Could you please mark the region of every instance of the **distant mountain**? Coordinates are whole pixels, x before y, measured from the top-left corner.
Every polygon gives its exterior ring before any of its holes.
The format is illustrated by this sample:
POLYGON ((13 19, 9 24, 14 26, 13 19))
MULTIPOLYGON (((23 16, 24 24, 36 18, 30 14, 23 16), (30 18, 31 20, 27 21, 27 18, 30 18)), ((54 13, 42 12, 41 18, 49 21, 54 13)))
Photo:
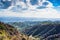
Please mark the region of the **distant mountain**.
POLYGON ((33 21, 60 21, 60 19, 58 18, 32 18, 26 17, 28 18, 22 17, 0 17, 0 21, 5 22, 19 22, 30 21, 30 22, 33 21))
POLYGON ((7 22, 8 24, 13 26, 19 30, 20 32, 26 28, 28 28, 41 22, 39 21, 25 21, 23 22, 7 22))
POLYGON ((58 40, 60 37, 59 38, 60 34, 60 21, 59 23, 57 22, 51 22, 47 21, 49 22, 42 22, 38 24, 32 26, 28 28, 24 28, 26 29, 23 31, 25 34, 35 36, 33 37, 38 37, 42 39, 51 40, 49 39, 54 40, 57 38, 58 40))

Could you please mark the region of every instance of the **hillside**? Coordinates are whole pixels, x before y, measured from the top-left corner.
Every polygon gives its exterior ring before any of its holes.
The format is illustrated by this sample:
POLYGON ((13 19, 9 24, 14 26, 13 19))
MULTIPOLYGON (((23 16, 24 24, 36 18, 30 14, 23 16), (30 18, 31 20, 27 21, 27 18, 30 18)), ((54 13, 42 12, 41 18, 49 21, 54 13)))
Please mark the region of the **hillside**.
POLYGON ((46 21, 44 22, 40 22, 42 23, 37 24, 25 29, 23 32, 29 36, 31 35, 35 37, 39 37, 40 39, 51 40, 59 40, 60 36, 60 22, 56 21, 57 22, 53 22, 49 21, 51 22, 46 21))
POLYGON ((27 21, 25 22, 8 22, 8 24, 13 26, 19 30, 20 31, 24 30, 25 28, 29 28, 29 27, 34 25, 37 24, 39 23, 38 22, 40 23, 39 21, 37 22, 32 22, 27 21))
POLYGON ((58 40, 60 37, 60 21, 34 21, 36 22, 29 21, 31 22, 27 21, 29 22, 26 21, 24 22, 9 22, 8 24, 12 25, 13 26, 23 33, 24 34, 29 35, 27 36, 32 36, 36 38, 36 37, 40 39, 41 40, 46 39, 47 40, 51 40, 49 39, 54 40, 52 39, 56 40, 54 39, 58 40))
POLYGON ((18 31, 17 29, 10 25, 0 22, 0 40, 39 40, 39 38, 35 38, 31 36, 28 36, 18 31))
POLYGON ((12 26, 7 24, 5 24, 1 22, 0 23, 0 40, 19 40, 20 39, 19 36, 20 35, 18 31, 12 26))

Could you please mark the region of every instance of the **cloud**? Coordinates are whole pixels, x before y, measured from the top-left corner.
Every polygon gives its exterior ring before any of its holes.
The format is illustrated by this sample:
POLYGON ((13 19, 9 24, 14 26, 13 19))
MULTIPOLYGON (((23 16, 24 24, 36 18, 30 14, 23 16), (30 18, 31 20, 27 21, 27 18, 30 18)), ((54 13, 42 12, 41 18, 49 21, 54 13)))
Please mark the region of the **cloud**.
POLYGON ((37 9, 33 11, 34 10, 28 10, 21 12, 16 12, 8 11, 0 12, 0 17, 23 17, 28 18, 26 17, 33 18, 60 18, 60 13, 56 10, 52 8, 47 8, 43 9, 37 9))
POLYGON ((54 7, 53 6, 49 1, 49 5, 47 7, 49 8, 39 9, 34 9, 33 11, 33 7, 30 6, 30 8, 32 8, 32 10, 30 9, 28 9, 22 12, 13 12, 8 10, 4 11, 0 11, 0 17, 23 17, 28 18, 26 17, 33 18, 60 18, 60 12, 50 7, 54 7))

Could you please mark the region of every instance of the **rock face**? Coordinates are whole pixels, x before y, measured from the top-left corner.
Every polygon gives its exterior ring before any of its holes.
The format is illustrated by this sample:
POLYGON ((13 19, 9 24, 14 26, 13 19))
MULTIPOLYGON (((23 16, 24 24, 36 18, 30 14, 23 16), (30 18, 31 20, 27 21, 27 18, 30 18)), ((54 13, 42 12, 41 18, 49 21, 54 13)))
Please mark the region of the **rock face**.
POLYGON ((0 40, 40 40, 37 38, 35 38, 31 36, 24 35, 24 34, 19 32, 18 30, 17 32, 17 29, 10 25, 2 23, 1 21, 0 24, 0 40))

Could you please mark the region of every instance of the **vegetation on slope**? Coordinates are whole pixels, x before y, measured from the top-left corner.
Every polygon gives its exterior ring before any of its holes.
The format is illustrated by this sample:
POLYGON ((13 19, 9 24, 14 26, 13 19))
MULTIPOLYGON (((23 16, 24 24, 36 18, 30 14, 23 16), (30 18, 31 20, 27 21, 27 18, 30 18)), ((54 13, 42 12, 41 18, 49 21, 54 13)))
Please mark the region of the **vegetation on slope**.
POLYGON ((53 22, 51 21, 43 21, 45 22, 41 22, 38 24, 34 25, 29 28, 26 28, 23 32, 29 36, 31 35, 35 37, 38 37, 43 40, 43 39, 48 40, 58 40, 60 37, 60 22, 58 21, 53 22))
POLYGON ((31 36, 28 36, 24 34, 19 32, 18 30, 17 32, 17 29, 10 25, 2 23, 1 21, 0 24, 0 40, 39 40, 39 38, 35 38, 31 36))

